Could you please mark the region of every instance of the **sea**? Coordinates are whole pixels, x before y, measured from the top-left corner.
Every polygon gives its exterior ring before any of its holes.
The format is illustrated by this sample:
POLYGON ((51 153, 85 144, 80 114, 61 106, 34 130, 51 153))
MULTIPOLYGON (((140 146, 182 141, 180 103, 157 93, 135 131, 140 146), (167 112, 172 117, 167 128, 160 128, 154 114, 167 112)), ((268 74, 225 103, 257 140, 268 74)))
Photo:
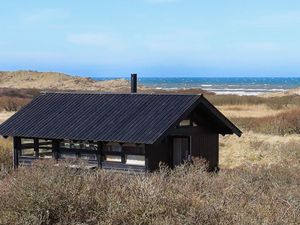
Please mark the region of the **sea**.
MULTIPOLYGON (((222 94, 249 95, 257 95, 266 93, 281 92, 296 88, 300 88, 300 77, 139 77, 138 80, 139 84, 147 86, 158 89, 172 90, 181 89, 185 89, 198 88, 218 94, 222 94)), ((94 79, 98 80, 107 80, 113 78, 106 78, 100 77, 94 79)), ((128 77, 118 77, 125 79, 131 79, 128 77)))

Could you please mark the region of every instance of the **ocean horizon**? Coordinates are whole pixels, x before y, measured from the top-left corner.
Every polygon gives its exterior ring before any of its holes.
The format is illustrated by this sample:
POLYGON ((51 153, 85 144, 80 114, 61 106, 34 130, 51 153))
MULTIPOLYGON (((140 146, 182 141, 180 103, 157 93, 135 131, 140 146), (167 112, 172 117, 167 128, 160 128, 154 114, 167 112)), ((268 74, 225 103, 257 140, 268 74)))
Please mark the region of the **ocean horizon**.
MULTIPOLYGON (((300 88, 300 77, 139 77, 138 80, 139 84, 151 87, 157 89, 169 90, 188 89, 201 89, 219 94, 223 94, 227 95, 231 94, 240 95, 257 95, 267 93, 282 92, 290 90, 288 89, 300 88)), ((109 80, 118 78, 122 78, 127 80, 131 79, 128 77, 96 77, 92 79, 99 80, 109 80)))

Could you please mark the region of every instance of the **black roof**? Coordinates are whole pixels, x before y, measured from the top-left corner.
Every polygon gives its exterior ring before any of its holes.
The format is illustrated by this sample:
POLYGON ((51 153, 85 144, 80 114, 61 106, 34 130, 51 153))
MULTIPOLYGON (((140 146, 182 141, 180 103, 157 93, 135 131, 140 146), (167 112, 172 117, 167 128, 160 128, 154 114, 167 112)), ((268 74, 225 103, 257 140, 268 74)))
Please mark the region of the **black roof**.
POLYGON ((242 132, 237 128, 216 109, 201 95, 177 95, 155 94, 126 94, 92 93, 82 93, 54 92, 52 93, 44 93, 37 97, 30 103, 2 124, 0 126, 0 135, 5 136, 15 136, 36 138, 57 139, 91 140, 96 141, 118 142, 139 143, 152 144, 162 136, 185 116, 200 104, 210 114, 226 128, 223 133, 235 133, 240 136, 242 132))

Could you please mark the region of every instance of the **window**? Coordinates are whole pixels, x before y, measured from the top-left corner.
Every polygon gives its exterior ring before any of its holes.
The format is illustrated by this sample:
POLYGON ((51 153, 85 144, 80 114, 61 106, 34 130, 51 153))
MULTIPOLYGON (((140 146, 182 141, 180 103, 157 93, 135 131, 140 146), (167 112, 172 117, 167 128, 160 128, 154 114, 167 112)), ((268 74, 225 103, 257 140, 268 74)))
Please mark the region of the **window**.
POLYGON ((35 152, 33 148, 28 148, 30 149, 22 149, 21 154, 22 157, 35 157, 35 152))
POLYGON ((25 138, 21 138, 21 144, 33 144, 34 143, 34 139, 25 138))
POLYGON ((70 148, 70 141, 68 140, 64 140, 60 142, 59 145, 60 148, 70 148))
POLYGON ((52 149, 39 149, 39 157, 42 158, 52 158, 52 149))
POLYGON ((97 160, 97 158, 96 154, 87 154, 83 153, 85 154, 81 154, 81 159, 86 160, 97 160))
POLYGON ((182 120, 179 124, 180 127, 187 126, 191 126, 191 120, 189 119, 184 119, 186 120, 182 120))
POLYGON ((144 145, 129 144, 125 144, 121 147, 123 147, 123 152, 124 150, 125 154, 140 155, 144 155, 145 153, 145 149, 144 145))
POLYGON ((75 152, 70 152, 72 151, 68 152, 64 151, 66 152, 61 153, 60 157, 63 159, 76 159, 77 157, 75 152))
POLYGON ((105 157, 105 161, 108 162, 120 162, 121 164, 122 160, 122 159, 120 155, 106 155, 105 157))
POLYGON ((105 153, 104 161, 107 162, 116 162, 121 163, 122 161, 122 146, 118 143, 109 143, 104 146, 104 155, 105 153))
POLYGON ((108 144, 104 146, 104 150, 107 152, 121 152, 122 150, 122 146, 118 143, 108 143, 108 144))
POLYGON ((126 155, 126 164, 131 165, 145 166, 145 156, 143 155, 126 155))
POLYGON ((91 150, 97 150, 98 148, 98 144, 96 143, 90 142, 86 142, 82 144, 82 148, 84 149, 91 150))

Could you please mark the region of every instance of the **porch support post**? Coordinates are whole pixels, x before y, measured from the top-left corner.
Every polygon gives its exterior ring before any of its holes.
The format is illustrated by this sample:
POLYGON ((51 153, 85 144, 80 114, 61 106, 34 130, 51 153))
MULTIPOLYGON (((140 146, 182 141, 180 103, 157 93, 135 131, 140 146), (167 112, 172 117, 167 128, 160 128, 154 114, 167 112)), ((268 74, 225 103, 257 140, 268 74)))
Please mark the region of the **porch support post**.
POLYGON ((124 165, 126 163, 126 159, 125 154, 123 147, 123 144, 125 143, 119 143, 121 146, 121 161, 124 165))
POLYGON ((13 137, 13 166, 14 168, 18 168, 19 164, 19 155, 21 151, 21 138, 19 137, 13 137))
POLYGON ((97 155, 96 153, 98 163, 98 167, 101 168, 102 168, 102 163, 103 159, 102 155, 103 143, 101 142, 97 142, 97 155))
POLYGON ((147 144, 145 144, 145 172, 150 172, 151 170, 151 168, 149 166, 149 145, 147 144))
POLYGON ((57 139, 53 140, 52 141, 52 148, 53 158, 57 160, 59 159, 59 140, 55 140, 57 139))
POLYGON ((39 157, 39 139, 35 138, 34 139, 34 145, 35 157, 39 158, 37 157, 39 157))

